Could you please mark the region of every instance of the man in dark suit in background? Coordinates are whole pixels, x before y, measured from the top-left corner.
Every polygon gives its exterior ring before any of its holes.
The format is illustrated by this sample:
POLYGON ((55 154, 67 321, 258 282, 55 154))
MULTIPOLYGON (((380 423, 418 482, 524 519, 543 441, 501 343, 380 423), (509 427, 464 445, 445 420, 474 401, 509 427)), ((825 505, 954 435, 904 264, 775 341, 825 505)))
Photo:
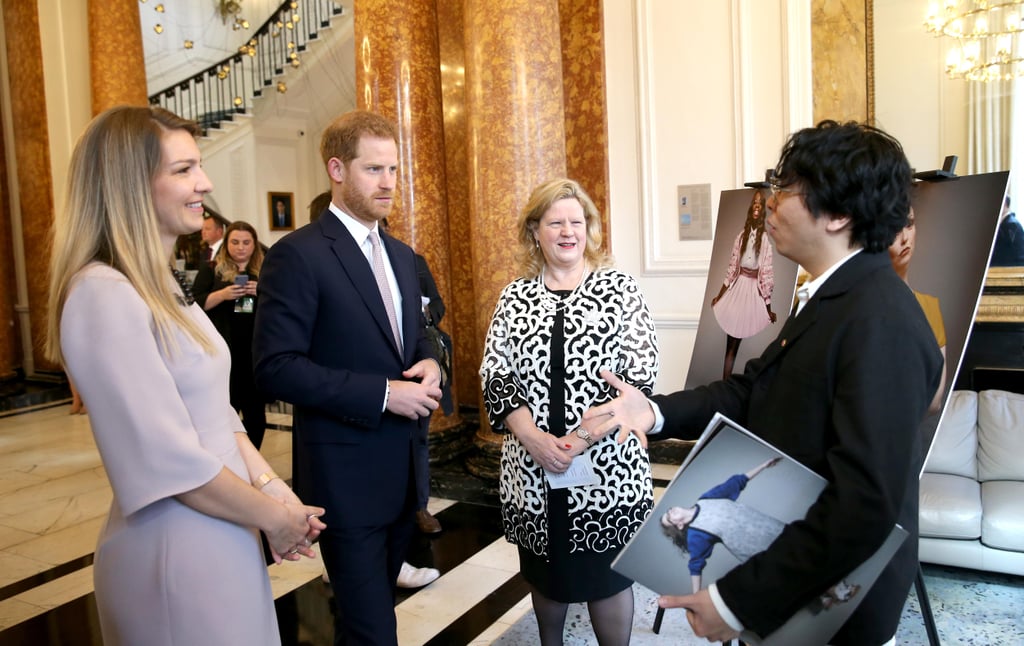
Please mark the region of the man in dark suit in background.
POLYGON ((395 584, 413 531, 416 503, 412 457, 427 442, 427 423, 441 396, 441 372, 423 332, 420 293, 412 249, 379 230, 378 222, 389 214, 393 202, 398 160, 396 127, 380 116, 363 110, 342 114, 324 131, 320 149, 331 183, 332 203, 315 222, 284 237, 270 249, 262 267, 254 341, 254 354, 257 385, 272 397, 294 403, 293 475, 296 492, 328 510, 323 519, 330 529, 320 536, 321 553, 335 594, 335 644, 397 644, 394 608, 395 584))
POLYGON ((808 603, 849 574, 880 547, 898 521, 910 534, 851 617, 829 643, 868 646, 891 642, 917 569, 918 475, 922 457, 917 428, 940 381, 942 358, 924 315, 913 294, 893 271, 886 250, 907 221, 910 205, 911 170, 899 142, 879 130, 857 124, 822 123, 793 134, 784 147, 772 181, 766 226, 777 252, 803 266, 813 278, 776 340, 740 374, 688 391, 648 399, 607 372, 604 378, 621 393, 617 399, 589 411, 585 417, 592 436, 633 430, 663 437, 696 438, 716 411, 722 412, 824 477, 829 483, 802 520, 790 523, 770 547, 695 594, 660 599, 661 607, 684 607, 696 634, 717 641, 734 638, 744 628, 765 637, 808 603))
POLYGON ((217 218, 207 213, 204 217, 203 225, 201 231, 201 243, 200 248, 201 260, 211 266, 215 266, 215 256, 223 241, 224 231, 224 224, 217 218))
POLYGON ((1011 200, 1010 196, 1006 194, 1000 216, 1000 220, 990 262, 991 266, 1019 266, 1024 265, 1024 229, 1010 209, 1011 200))

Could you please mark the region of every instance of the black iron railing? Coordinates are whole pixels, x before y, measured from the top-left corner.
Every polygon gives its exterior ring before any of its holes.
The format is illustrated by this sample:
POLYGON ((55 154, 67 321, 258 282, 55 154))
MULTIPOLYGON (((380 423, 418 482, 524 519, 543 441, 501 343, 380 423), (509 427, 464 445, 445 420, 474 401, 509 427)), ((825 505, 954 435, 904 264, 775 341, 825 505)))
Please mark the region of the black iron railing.
POLYGON ((334 0, 287 0, 240 46, 238 52, 188 78, 150 96, 149 103, 163 107, 183 117, 197 121, 205 132, 223 121, 231 121, 236 114, 244 114, 252 107, 254 99, 281 81, 274 81, 289 67, 301 66, 300 54, 306 50, 309 43, 318 38, 319 30, 328 27, 332 18, 342 14, 343 7, 334 0))

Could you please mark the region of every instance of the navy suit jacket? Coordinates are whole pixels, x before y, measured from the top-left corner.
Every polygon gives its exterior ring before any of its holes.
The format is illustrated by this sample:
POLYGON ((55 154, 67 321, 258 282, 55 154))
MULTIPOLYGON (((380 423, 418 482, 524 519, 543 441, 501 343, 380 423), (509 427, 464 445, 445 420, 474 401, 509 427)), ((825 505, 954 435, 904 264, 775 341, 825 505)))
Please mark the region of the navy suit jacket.
POLYGON ((326 507, 325 523, 330 527, 384 525, 395 521, 410 503, 410 449, 427 441, 429 417, 414 421, 382 410, 387 379, 403 380, 401 373, 422 359, 434 357, 424 334, 419 283, 412 249, 384 233, 380 234, 401 293, 404 352, 399 353, 370 264, 344 225, 334 214, 326 210, 318 220, 282 238, 270 248, 262 267, 258 289, 260 306, 254 326, 254 365, 257 384, 267 395, 293 404, 293 487, 305 503, 326 507))
POLYGON ((887 253, 860 253, 843 264, 821 287, 799 315, 791 316, 774 342, 739 375, 696 389, 654 398, 665 416, 665 436, 693 439, 718 410, 824 477, 829 482, 803 520, 789 524, 770 549, 730 571, 717 582, 722 598, 745 626, 763 637, 862 563, 881 545, 897 521, 910 533, 904 544, 831 644, 881 644, 893 635, 917 568, 918 474, 922 458, 917 429, 938 386, 943 360, 927 321, 910 288, 894 273, 887 253))

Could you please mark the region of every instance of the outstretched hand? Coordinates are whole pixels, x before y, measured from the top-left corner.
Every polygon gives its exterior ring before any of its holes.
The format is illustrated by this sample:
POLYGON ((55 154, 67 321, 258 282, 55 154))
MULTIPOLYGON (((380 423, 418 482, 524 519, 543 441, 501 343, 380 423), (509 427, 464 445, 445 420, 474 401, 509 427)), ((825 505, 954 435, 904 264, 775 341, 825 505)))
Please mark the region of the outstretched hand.
POLYGON ((705 589, 693 594, 677 596, 662 596, 657 600, 660 608, 674 608, 681 607, 686 609, 687 620, 696 636, 705 638, 709 641, 725 642, 739 637, 739 632, 731 628, 722 618, 715 607, 709 592, 705 589))
POLYGON ((610 402, 591 408, 583 414, 583 425, 596 441, 611 433, 618 432, 617 442, 621 444, 626 441, 630 433, 636 434, 642 444, 646 447, 646 434, 654 426, 655 418, 651 404, 640 390, 620 379, 609 370, 602 370, 599 375, 619 394, 610 402))

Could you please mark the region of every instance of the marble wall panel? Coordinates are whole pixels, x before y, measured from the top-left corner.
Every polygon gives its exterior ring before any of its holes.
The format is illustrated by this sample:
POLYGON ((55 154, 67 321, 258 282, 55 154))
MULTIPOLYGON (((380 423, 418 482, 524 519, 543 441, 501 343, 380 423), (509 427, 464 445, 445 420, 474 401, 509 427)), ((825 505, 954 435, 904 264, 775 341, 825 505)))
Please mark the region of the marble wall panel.
POLYGON ((867 21, 869 0, 812 0, 812 54, 813 116, 815 123, 824 119, 868 121, 870 117, 868 101, 868 44, 867 21))

